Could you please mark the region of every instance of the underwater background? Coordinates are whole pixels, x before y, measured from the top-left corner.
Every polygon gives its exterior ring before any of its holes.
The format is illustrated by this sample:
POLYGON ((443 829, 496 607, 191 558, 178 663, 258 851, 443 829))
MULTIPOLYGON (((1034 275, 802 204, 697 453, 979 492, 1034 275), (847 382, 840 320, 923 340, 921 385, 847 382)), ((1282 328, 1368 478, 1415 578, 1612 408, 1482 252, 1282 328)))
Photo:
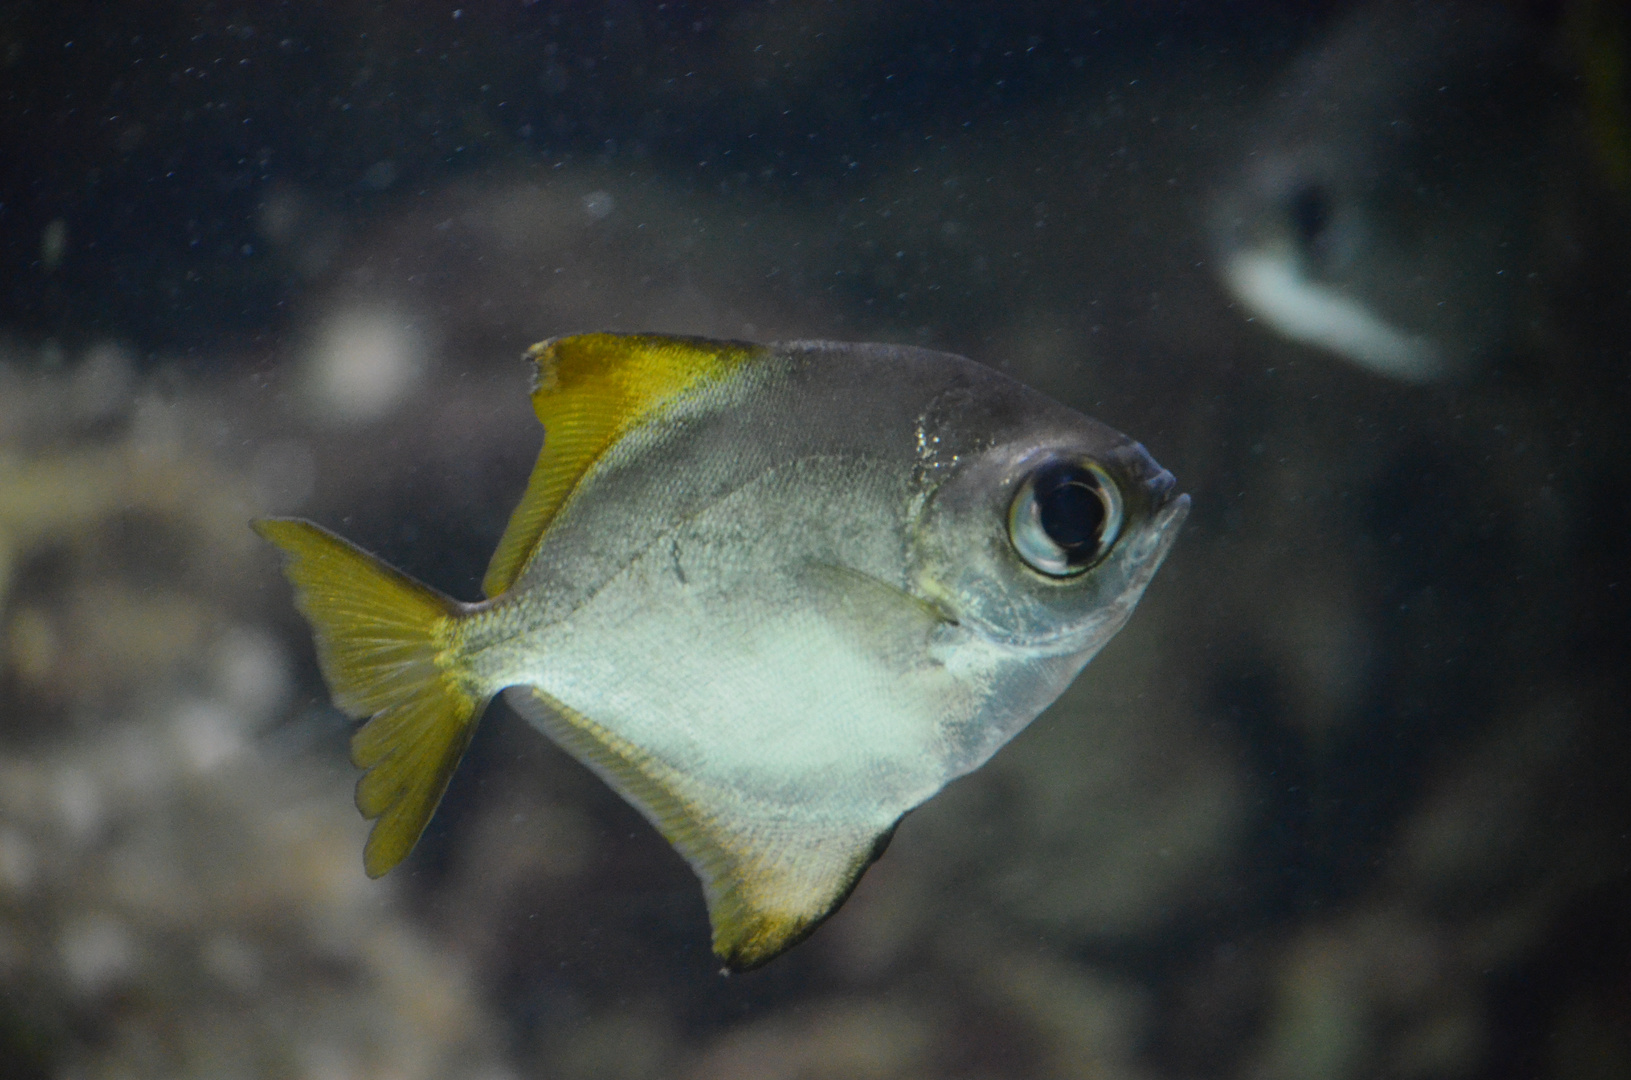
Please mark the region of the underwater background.
POLYGON ((0 2, 0 1078, 580 1078, 1607 1078, 1631 1075, 1631 585, 1631 99, 1627 15, 1615 3, 848 2, 48 3, 0 2), (1195 501, 1182 536, 1130 623, 1057 703, 990 763, 910 815, 847 905, 805 943, 755 973, 720 976, 694 876, 635 810, 496 702, 417 851, 381 882, 364 877, 346 737, 273 554, 246 526, 259 513, 310 516, 450 594, 470 600, 540 446, 521 350, 550 335, 600 329, 902 342, 957 352, 991 364, 1142 441, 1195 501), (1392 379, 1263 318, 1219 275, 1237 237, 1219 216, 1281 213, 1263 229, 1309 275, 1393 320, 1464 360, 1452 378, 1392 379), (1289 162, 1250 211, 1228 194, 1267 160, 1289 162))

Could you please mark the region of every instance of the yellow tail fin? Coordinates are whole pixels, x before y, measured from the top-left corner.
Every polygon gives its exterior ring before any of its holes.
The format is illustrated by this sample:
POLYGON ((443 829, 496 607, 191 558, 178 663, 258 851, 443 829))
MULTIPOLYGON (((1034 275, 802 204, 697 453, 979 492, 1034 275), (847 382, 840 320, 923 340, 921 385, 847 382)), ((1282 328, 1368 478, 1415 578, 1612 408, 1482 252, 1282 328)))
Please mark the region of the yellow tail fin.
POLYGON ((365 870, 370 877, 380 877, 407 856, 428 823, 470 741, 485 700, 460 667, 456 631, 465 606, 417 582, 349 542, 306 520, 258 519, 252 527, 286 554, 285 573, 296 589, 296 603, 313 628, 319 662, 336 705, 354 718, 373 717, 351 739, 352 763, 366 771, 356 787, 356 804, 365 818, 376 821, 364 851, 365 870))

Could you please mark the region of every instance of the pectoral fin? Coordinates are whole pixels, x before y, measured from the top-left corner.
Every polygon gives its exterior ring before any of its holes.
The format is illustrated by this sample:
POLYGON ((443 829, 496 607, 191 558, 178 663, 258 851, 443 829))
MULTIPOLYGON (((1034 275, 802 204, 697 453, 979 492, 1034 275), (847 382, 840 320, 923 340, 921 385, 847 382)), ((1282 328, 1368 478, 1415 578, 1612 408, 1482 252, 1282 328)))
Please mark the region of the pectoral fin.
POLYGON ((559 744, 593 769, 640 811, 687 860, 702 881, 713 931, 713 951, 733 970, 759 967, 806 937, 847 899, 864 870, 883 852, 898 819, 811 822, 793 819, 775 808, 728 792, 711 791, 585 717, 531 687, 511 687, 505 697, 517 711, 544 727, 559 744))
POLYGON ((915 653, 921 650, 923 641, 941 629, 958 623, 948 611, 931 601, 851 567, 828 563, 813 562, 802 567, 798 576, 805 601, 831 622, 842 627, 847 637, 867 644, 867 651, 875 656, 891 656, 905 649, 915 653))

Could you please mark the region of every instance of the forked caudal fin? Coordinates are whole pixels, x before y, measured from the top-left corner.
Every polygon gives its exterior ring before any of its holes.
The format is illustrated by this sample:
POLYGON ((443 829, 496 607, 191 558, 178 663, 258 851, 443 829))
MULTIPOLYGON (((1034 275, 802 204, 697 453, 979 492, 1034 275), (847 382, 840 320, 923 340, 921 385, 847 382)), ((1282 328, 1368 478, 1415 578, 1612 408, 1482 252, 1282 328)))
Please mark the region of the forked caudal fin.
POLYGON ((378 878, 405 859, 428 823, 470 741, 485 699, 460 668, 457 630, 465 606, 417 582, 354 545, 308 521, 296 519, 258 519, 252 527, 286 555, 285 573, 295 588, 297 606, 312 625, 320 667, 337 706, 354 718, 372 717, 351 739, 352 762, 365 772, 356 789, 356 804, 364 817, 376 821, 363 852, 367 875, 378 878))

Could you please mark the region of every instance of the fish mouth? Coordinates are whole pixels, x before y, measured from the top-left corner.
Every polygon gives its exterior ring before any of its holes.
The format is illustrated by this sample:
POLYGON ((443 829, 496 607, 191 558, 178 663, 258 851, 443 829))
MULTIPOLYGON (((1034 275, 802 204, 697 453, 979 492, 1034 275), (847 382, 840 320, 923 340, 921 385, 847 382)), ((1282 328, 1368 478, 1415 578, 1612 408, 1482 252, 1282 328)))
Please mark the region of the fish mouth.
MULTIPOLYGON (((1191 500, 1189 494, 1179 494, 1167 499, 1157 512, 1154 521, 1154 531, 1162 536, 1162 547, 1161 558, 1165 558, 1165 553, 1175 539, 1177 531, 1187 516, 1191 505, 1191 500)), ((1168 484, 1165 492, 1169 494, 1174 482, 1170 474, 1164 474, 1168 484)))
POLYGON ((1191 500, 1188 494, 1171 494, 1171 476, 1163 471, 1163 477, 1168 481, 1166 497, 1155 512, 1149 525, 1135 541, 1132 550, 1122 557, 1136 565, 1122 594, 1122 599, 1129 608, 1138 601, 1146 587, 1169 553, 1190 510, 1191 500))
POLYGON ((1148 568, 1151 574, 1159 566, 1189 511, 1191 499, 1187 494, 1175 493, 1176 479, 1172 473, 1154 462, 1141 444, 1137 448, 1147 464, 1147 471, 1138 480, 1151 511, 1151 520, 1131 558, 1135 561, 1149 561, 1154 554, 1154 564, 1148 568), (1158 552, 1150 550, 1155 545, 1159 546, 1158 552))
MULTIPOLYGON (((1173 492, 1176 486, 1176 480, 1171 472, 1154 464, 1151 458, 1150 463, 1153 472, 1141 481, 1148 495, 1151 504, 1164 512, 1169 502, 1174 501, 1173 492)), ((1141 445, 1137 448, 1148 458, 1148 452, 1141 445)), ((1187 496, 1178 496, 1183 501, 1187 506, 1187 496)))

